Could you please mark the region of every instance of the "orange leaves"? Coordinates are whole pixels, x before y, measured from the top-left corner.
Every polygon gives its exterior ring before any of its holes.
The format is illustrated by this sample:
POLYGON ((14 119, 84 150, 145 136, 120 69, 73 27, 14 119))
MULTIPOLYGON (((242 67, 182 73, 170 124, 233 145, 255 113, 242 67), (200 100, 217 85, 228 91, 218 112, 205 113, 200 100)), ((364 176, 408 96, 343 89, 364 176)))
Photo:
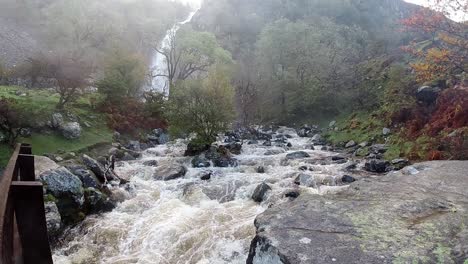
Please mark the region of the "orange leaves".
POLYGON ((445 49, 431 48, 425 54, 421 55, 421 58, 419 62, 411 63, 410 65, 416 73, 417 80, 420 82, 424 82, 447 77, 447 72, 450 72, 450 66, 451 62, 450 58, 451 52, 445 49))

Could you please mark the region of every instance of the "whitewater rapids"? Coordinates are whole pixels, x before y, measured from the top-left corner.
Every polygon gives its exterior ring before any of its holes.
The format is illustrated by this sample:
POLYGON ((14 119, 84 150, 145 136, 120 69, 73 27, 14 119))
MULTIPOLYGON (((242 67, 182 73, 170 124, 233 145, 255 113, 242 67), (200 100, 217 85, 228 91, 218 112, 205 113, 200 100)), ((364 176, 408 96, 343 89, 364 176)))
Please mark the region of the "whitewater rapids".
MULTIPOLYGON (((120 190, 126 199, 111 212, 88 217, 81 224, 66 232, 64 246, 55 249, 53 259, 56 264, 95 263, 123 264, 132 263, 147 264, 151 263, 172 264, 192 263, 197 264, 245 263, 251 241, 255 234, 254 220, 256 216, 264 211, 268 206, 289 201, 284 195, 285 191, 297 187, 293 182, 300 166, 305 165, 312 167, 316 177, 329 177, 338 178, 343 175, 343 168, 348 164, 335 164, 321 165, 318 161, 337 154, 332 152, 310 149, 310 138, 299 138, 294 130, 284 128, 281 133, 291 135, 290 142, 293 147, 266 147, 261 144, 243 145, 241 155, 234 156, 239 160, 239 166, 230 168, 191 168, 190 159, 183 156, 186 144, 181 140, 146 150, 140 160, 120 163, 116 170, 119 175, 130 180, 130 184, 120 190), (187 165, 188 171, 185 177, 170 181, 156 181, 152 176, 157 168, 143 165, 145 160, 157 160, 159 164, 177 163, 187 165), (272 188, 265 200, 260 205, 250 198, 256 186, 263 182, 268 183, 272 188), (287 154, 299 150, 306 151, 311 157, 306 160, 292 160, 286 164, 282 162, 287 154), (211 179, 207 181, 200 180, 199 174, 207 170, 212 171, 211 179), (257 166, 265 166, 265 173, 256 173, 257 166), (264 155, 268 151, 273 151, 277 155, 264 155), (215 197, 209 196, 205 193, 215 193, 215 197)), ((346 186, 322 186, 318 189, 305 187, 300 187, 300 192, 324 193, 337 190, 346 186)))

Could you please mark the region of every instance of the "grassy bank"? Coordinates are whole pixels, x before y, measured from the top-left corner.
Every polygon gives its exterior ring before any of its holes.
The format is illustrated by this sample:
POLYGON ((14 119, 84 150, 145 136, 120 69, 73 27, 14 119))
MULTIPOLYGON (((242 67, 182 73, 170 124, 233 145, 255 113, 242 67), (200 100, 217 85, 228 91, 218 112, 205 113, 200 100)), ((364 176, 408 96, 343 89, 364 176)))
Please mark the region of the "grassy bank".
MULTIPOLYGON (((75 140, 70 140, 66 139, 56 132, 44 133, 33 132, 30 138, 19 138, 18 142, 30 143, 33 147, 34 154, 41 155, 45 153, 56 153, 61 151, 76 152, 87 148, 97 144, 111 142, 112 140, 112 131, 106 126, 106 117, 102 114, 94 110, 92 101, 95 101, 94 95, 87 95, 78 99, 76 103, 70 104, 65 111, 72 114, 77 117, 82 127, 82 133, 80 138, 75 140), (89 127, 82 125, 86 123, 89 127)), ((52 90, 31 90, 20 87, 12 86, 0 86, 0 97, 9 98, 15 100, 19 109, 25 114, 26 123, 29 123, 32 127, 39 122, 44 123, 48 121, 54 112, 59 99, 58 95, 52 90)), ((0 166, 5 165, 11 154, 11 149, 3 143, 0 147, 0 166)))

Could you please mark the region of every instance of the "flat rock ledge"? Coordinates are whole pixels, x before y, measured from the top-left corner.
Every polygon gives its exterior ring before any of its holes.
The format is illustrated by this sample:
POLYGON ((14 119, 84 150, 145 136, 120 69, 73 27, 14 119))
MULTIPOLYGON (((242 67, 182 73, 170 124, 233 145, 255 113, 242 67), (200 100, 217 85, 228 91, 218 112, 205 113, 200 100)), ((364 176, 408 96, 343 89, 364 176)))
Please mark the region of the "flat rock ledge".
POLYGON ((268 209, 256 219, 257 236, 252 241, 247 263, 264 264, 285 263, 289 264, 306 263, 468 263, 468 161, 436 161, 416 164, 399 172, 395 172, 379 177, 359 180, 342 192, 323 196, 305 194, 294 200, 268 209))

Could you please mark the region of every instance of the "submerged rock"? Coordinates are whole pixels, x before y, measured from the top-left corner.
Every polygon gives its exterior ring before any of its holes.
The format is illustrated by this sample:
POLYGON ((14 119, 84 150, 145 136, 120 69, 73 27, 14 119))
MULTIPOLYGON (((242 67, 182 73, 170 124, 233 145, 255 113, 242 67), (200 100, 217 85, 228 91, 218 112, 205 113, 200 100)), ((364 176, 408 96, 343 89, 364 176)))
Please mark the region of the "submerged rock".
POLYGON ((356 183, 336 194, 322 195, 304 194, 292 201, 268 208, 264 213, 258 216, 255 223, 258 233, 252 242, 247 263, 289 263, 293 264, 306 263, 341 263, 345 264, 372 263, 435 263, 443 259, 443 263, 462 263, 468 258, 468 230, 466 226, 468 222, 468 196, 464 195, 468 187, 468 179, 465 172, 468 171, 468 163, 463 161, 439 161, 422 163, 423 169, 417 174, 409 176, 402 172, 398 172, 356 183))
POLYGON ((182 177, 186 175, 187 169, 185 166, 181 165, 177 165, 173 164, 174 165, 168 165, 160 166, 156 171, 153 177, 155 180, 160 180, 167 181, 177 179, 182 177))

